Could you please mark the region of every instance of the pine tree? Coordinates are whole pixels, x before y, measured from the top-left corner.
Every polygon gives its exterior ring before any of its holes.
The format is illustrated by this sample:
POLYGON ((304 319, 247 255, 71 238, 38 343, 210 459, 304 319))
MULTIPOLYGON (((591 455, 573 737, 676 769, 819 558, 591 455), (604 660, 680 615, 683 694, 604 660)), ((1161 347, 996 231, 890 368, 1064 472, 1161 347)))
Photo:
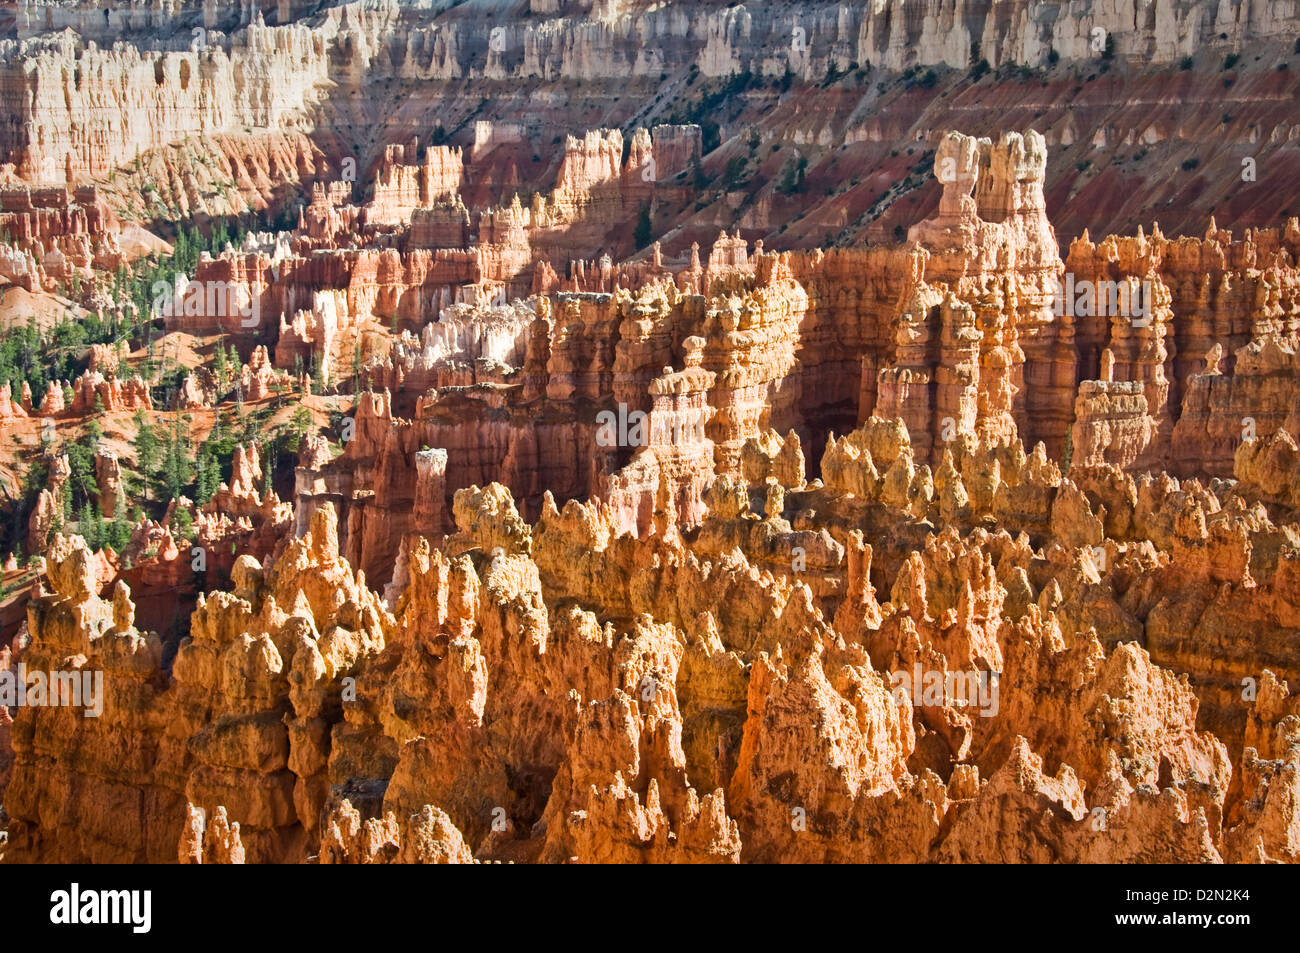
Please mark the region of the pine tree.
POLYGON ((273 474, 278 463, 279 445, 279 439, 273 439, 263 443, 262 455, 264 466, 262 494, 264 499, 270 494, 273 484, 273 474))
POLYGON ((191 538, 193 531, 193 518, 187 507, 177 506, 173 511, 170 526, 176 537, 187 540, 191 538))
POLYGON ((82 505, 78 512, 78 521, 80 533, 92 551, 100 549, 104 545, 105 528, 103 519, 97 507, 87 500, 82 505))
POLYGON ((220 458, 215 453, 209 454, 207 481, 211 488, 211 493, 208 498, 219 489, 222 482, 222 467, 220 458))
MULTIPOLYGON (((163 469, 167 497, 166 502, 170 502, 178 498, 190 483, 193 467, 186 430, 182 425, 182 417, 174 418, 171 432, 167 440, 163 469)), ((185 421, 186 427, 191 422, 187 417, 185 421)))
POLYGON ((197 465, 196 502, 201 506, 206 505, 216 491, 220 483, 220 464, 205 446, 200 452, 197 465))
POLYGON ((179 442, 173 439, 168 441, 164 462, 164 479, 165 497, 164 501, 169 503, 177 499, 181 495, 184 484, 184 471, 179 442))
POLYGON ((145 484, 144 489, 147 496, 150 475, 156 473, 159 462, 159 440, 152 427, 146 422, 143 412, 138 410, 133 418, 137 431, 134 443, 137 467, 145 484))
POLYGON ((117 499, 113 520, 106 530, 108 545, 117 553, 121 554, 129 543, 133 529, 128 519, 125 500, 125 493, 120 493, 117 499))
POLYGON ((321 394, 324 389, 324 383, 322 365, 319 355, 313 352, 311 360, 311 370, 312 390, 314 394, 321 394))
POLYGON ((83 502, 77 513, 77 520, 79 527, 80 534, 85 540, 88 546, 93 550, 96 548, 92 526, 92 516, 89 502, 83 502))
POLYGON ((128 270, 124 264, 120 264, 115 274, 113 290, 113 298, 119 307, 123 305, 128 295, 130 283, 128 270))
POLYGON ((634 242, 636 250, 640 250, 649 245, 653 236, 649 205, 644 205, 641 209, 634 231, 634 242))
POLYGON ((292 430, 296 434, 300 448, 304 446, 305 438, 312 426, 313 418, 310 410, 304 405, 300 404, 294 413, 291 422, 292 430))
POLYGON ((219 340, 215 348, 214 355, 215 359, 214 368, 214 374, 217 384, 218 396, 224 386, 228 367, 226 355, 223 343, 219 340))
POLYGON ((188 271, 188 262, 190 254, 190 243, 184 227, 178 228, 176 241, 173 247, 173 262, 180 270, 184 272, 188 271))

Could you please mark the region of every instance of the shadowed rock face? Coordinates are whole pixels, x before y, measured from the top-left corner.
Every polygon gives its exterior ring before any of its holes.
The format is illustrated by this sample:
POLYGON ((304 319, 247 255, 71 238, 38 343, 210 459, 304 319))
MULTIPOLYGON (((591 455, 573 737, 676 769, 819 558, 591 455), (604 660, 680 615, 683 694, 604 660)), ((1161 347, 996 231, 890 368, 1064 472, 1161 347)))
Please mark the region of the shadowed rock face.
POLYGON ((0 277, 32 297, 63 295, 128 322, 138 315, 108 292, 153 239, 139 225, 264 209, 279 221, 203 256, 153 302, 172 341, 228 344, 241 355, 165 377, 144 355, 98 342, 74 381, 0 387, 6 473, 40 457, 45 467, 22 526, 33 571, 5 559, 0 619, 26 618, 0 653, 0 690, 32 671, 103 690, 78 704, 0 697, 0 781, 7 861, 241 863, 1235 862, 1294 861, 1300 848, 1300 449, 1300 220, 1293 217, 1294 83, 1283 62, 1298 24, 1273 10, 1237 20, 1203 3, 1046 12, 1015 4, 741 7, 540 1, 486 26, 465 10, 423 11, 395 2, 281 4, 263 15, 185 1, 102 10, 19 2, 0 52, 0 136, 0 277), (120 553, 93 549, 68 524, 66 496, 82 480, 103 514, 140 503, 125 421, 138 412, 225 438, 234 406, 265 429, 243 437, 201 495, 147 508, 120 553), (1237 152, 1187 164, 1187 148, 1249 141, 1266 182, 1242 177, 1237 152), (111 441, 82 462, 55 441, 95 417, 111 441), (1235 234, 1206 213, 1230 208, 1235 234))

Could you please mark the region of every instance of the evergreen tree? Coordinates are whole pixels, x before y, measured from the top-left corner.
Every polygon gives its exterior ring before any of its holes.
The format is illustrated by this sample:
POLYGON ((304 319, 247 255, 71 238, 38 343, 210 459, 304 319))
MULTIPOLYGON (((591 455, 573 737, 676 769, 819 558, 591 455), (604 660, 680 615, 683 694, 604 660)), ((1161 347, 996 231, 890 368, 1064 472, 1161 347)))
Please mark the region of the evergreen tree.
POLYGON ((206 480, 211 489, 209 495, 209 499, 219 488, 223 479, 222 463, 218 456, 214 453, 209 454, 206 480))
POLYGON ((322 393, 324 389, 324 382, 322 366, 319 355, 313 352, 311 360, 311 371, 312 389, 313 393, 318 394, 322 393))
POLYGON ((187 507, 177 506, 173 511, 170 523, 170 527, 177 538, 188 540, 192 538, 193 532, 193 518, 187 507))
POLYGON ((232 342, 228 347, 227 358, 228 372, 235 378, 241 378, 243 366, 238 353, 232 342))
POLYGON ((80 533, 86 541, 89 546, 94 549, 91 526, 92 521, 90 506, 88 502, 83 502, 77 512, 77 520, 80 533))
POLYGON ((649 205, 643 205, 640 212, 634 231, 634 242, 636 250, 641 250, 650 244, 652 237, 652 226, 649 205))
POLYGON ((219 340, 214 350, 214 376, 216 377, 218 397, 224 386, 228 367, 226 355, 223 343, 219 340))
POLYGON ((120 264, 115 272, 112 296, 113 300, 118 307, 122 307, 125 303, 128 296, 130 287, 129 274, 125 264, 120 264))
POLYGON ((181 416, 173 418, 172 428, 167 438, 163 463, 164 488, 166 492, 166 502, 170 502, 180 497, 192 479, 193 464, 186 430, 191 420, 188 416, 183 427, 181 416))
POLYGON ((102 516, 98 511, 98 507, 87 501, 82 504, 78 512, 78 521, 80 533, 92 551, 100 549, 104 544, 104 524, 102 516))
POLYGON ((106 529, 107 544, 117 553, 121 554, 129 543, 132 532, 132 527, 127 514, 125 499, 125 493, 120 493, 117 498, 113 520, 106 529))
POLYGON ((166 444, 163 463, 163 477, 164 501, 169 503, 180 497, 184 484, 184 464, 181 454, 179 442, 173 434, 166 444))
POLYGON ((206 445, 200 450, 197 467, 196 502, 201 506, 206 505, 219 487, 221 474, 220 464, 206 445))
POLYGON ((97 496, 98 490, 95 473, 95 451, 100 435, 96 428, 92 428, 78 440, 64 446, 63 451, 69 462, 70 476, 64 487, 67 497, 65 515, 71 519, 71 512, 81 505, 97 496))
POLYGON ((298 445, 302 449, 307 434, 311 428, 313 419, 311 412, 305 405, 300 404, 293 414, 291 425, 292 430, 297 437, 298 445))
POLYGON ((190 241, 183 226, 178 229, 177 237, 173 249, 173 261, 181 271, 187 271, 190 254, 190 241))
POLYGON ((263 481, 262 494, 264 499, 272 491, 274 470, 278 464, 279 446, 279 439, 276 438, 263 443, 262 456, 263 462, 263 481))
POLYGON ((147 495, 150 476, 156 472, 160 461, 160 442, 152 427, 146 421, 142 410, 138 410, 133 418, 137 431, 134 443, 137 467, 143 478, 147 495))

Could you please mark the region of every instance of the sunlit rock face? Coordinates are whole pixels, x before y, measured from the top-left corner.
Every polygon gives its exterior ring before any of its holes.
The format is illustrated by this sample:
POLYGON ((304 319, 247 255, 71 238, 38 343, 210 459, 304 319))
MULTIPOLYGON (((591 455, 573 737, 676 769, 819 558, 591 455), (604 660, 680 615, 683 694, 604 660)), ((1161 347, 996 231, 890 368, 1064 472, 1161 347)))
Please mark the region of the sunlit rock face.
MULTIPOLYGON (((672 862, 899 860, 1113 861, 1291 859, 1288 813, 1262 794, 1295 755, 1271 740, 1291 706, 1285 680, 1300 677, 1290 645, 1297 625, 1296 442, 1285 432, 1239 452, 1237 486, 1138 482, 1111 463, 1072 469, 1066 479, 1038 445, 958 443, 934 473, 918 462, 904 422, 874 417, 827 448, 820 481, 806 485, 798 443, 769 434, 745 444, 745 477, 718 476, 696 501, 699 532, 683 530, 662 461, 648 527, 623 531, 619 502, 544 502, 538 521, 525 521, 505 485, 458 489, 450 515, 426 513, 446 459, 432 450, 417 454, 417 508, 437 531, 403 535, 392 583, 380 598, 339 552, 336 511, 322 503, 303 534, 264 564, 244 555, 232 570, 232 591, 207 594, 169 668, 156 637, 133 629, 134 607, 125 586, 102 600, 82 541, 57 537, 47 564, 49 593, 32 602, 23 661, 31 668, 73 656, 109 681, 100 720, 60 710, 21 709, 13 728, 11 856, 24 859, 395 862, 485 860, 672 862), (41 806, 68 783, 87 793, 86 812, 108 786, 146 785, 156 796, 79 826, 57 824, 41 806), (53 774, 34 751, 98 750, 115 736, 140 756, 79 762, 53 774), (1259 644, 1272 653, 1255 706, 1234 701, 1259 644), (1049 830, 1012 820, 1055 803, 1049 830), (158 724, 125 719, 126 704, 158 712, 158 724), (122 662, 121 639, 135 640, 145 662, 122 662), (1234 617, 1248 618, 1254 640, 1234 639, 1234 617), (1102 816, 1114 840, 1099 841, 1090 819, 1102 816), (1236 769, 1251 779, 1238 795, 1229 783, 1236 769)), ((685 401, 709 382, 691 363, 652 388, 685 401)), ((649 453, 664 453, 670 418, 689 403, 657 406, 649 453)))
POLYGON ((7 309, 47 302, 147 327, 140 347, 74 346, 76 372, 0 384, 1 476, 41 464, 13 533, 36 563, 0 562, 0 674, 49 673, 43 697, 0 695, 0 780, 6 861, 240 863, 1293 862, 1300 851, 1300 448, 1300 229, 1280 171, 1262 199, 1234 165, 1178 151, 1214 135, 1276 171, 1299 135, 1286 56, 1300 24, 1285 3, 1243 16, 1206 4, 961 7, 936 2, 762 6, 537 0, 496 17, 393 1, 271 5, 20 3, 0 53, 0 122, 0 272, 7 309), (243 424, 203 494, 145 500, 132 415, 185 425, 195 446, 243 424), (242 214, 261 218, 139 301, 117 288, 119 269, 178 250, 148 230, 242 214), (126 543, 92 549, 73 490, 108 516, 130 511, 126 543), (1241 49, 1272 58, 1250 74, 1220 64, 1241 49), (74 444, 94 421, 102 437, 90 455, 74 444))

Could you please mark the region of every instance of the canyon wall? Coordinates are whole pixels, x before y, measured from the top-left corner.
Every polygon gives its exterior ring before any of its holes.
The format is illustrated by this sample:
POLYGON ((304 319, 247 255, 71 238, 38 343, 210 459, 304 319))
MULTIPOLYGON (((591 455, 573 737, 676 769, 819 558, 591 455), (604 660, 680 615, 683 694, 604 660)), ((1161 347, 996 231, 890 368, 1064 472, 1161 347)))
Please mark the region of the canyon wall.
POLYGON ((73 182, 85 177, 102 176, 148 151, 188 137, 252 127, 277 131, 301 120, 305 109, 319 99, 318 86, 328 81, 329 52, 325 35, 302 26, 266 27, 255 21, 221 44, 215 33, 195 51, 147 51, 127 44, 101 50, 92 42, 82 45, 71 32, 6 44, 0 51, 0 109, 8 119, 0 128, 0 149, 23 177, 35 183, 73 182))
MULTIPOLYGON (((1248 47, 1285 61, 1300 24, 1294 0, 1262 5, 1243 2, 1074 3, 1050 10, 1027 3, 886 3, 862 8, 812 3, 779 8, 618 3, 603 11, 542 9, 485 23, 467 10, 418 8, 392 0, 359 0, 318 9, 287 2, 261 12, 252 5, 136 4, 109 12, 82 0, 56 7, 24 2, 17 39, 0 44, 0 160, 34 185, 70 184, 127 172, 138 160, 197 139, 216 137, 272 153, 268 171, 283 180, 301 181, 308 164, 337 172, 349 162, 361 177, 391 148, 446 125, 472 163, 497 157, 477 196, 508 204, 511 187, 540 188, 541 145, 572 133, 592 102, 629 136, 638 124, 651 129, 657 179, 671 179, 689 166, 690 143, 654 130, 697 105, 695 81, 746 77, 741 110, 700 111, 722 131, 715 176, 735 154, 735 141, 754 133, 782 147, 781 160, 765 171, 769 186, 779 183, 783 164, 812 159, 811 177, 832 187, 836 203, 814 193, 798 200, 812 215, 785 215, 792 196, 771 191, 738 213, 713 201, 698 225, 755 227, 806 248, 847 227, 855 236, 907 222, 915 208, 888 211, 911 167, 892 146, 924 140, 932 150, 952 124, 991 135, 1035 122, 1051 147, 1071 150, 1059 169, 1070 178, 1047 199, 1069 205, 1071 233, 1082 231, 1089 209, 1103 211, 1111 230, 1165 212, 1182 226, 1220 206, 1268 224, 1267 191, 1232 183, 1245 157, 1259 164, 1260 177, 1294 174, 1293 145, 1300 133, 1284 105, 1294 98, 1293 76, 1250 60, 1228 74, 1230 96, 1214 75, 1248 47), (1140 164, 1126 171, 1137 187, 1119 189, 1118 169, 1104 175, 1090 148, 1140 164), (1181 165, 1212 133, 1218 142, 1213 165, 1181 165), (1180 91, 1174 98, 1147 95, 1161 71, 1180 91), (368 99, 405 102, 408 107, 368 114, 357 104, 368 99), (818 166, 843 147, 853 172, 818 166), (1117 89, 1105 74, 1120 67, 1133 74, 1117 89), (286 144, 307 133, 320 154, 286 144), (830 77, 858 76, 847 88, 828 89, 830 77), (1026 79, 1046 70, 1047 95, 1026 79), (893 180, 853 181, 874 168, 893 180), (997 79, 972 84, 985 62, 997 79), (1196 74, 1179 75, 1186 58, 1196 60, 1196 74), (1167 208, 1174 192, 1191 204, 1167 208), (1249 108, 1214 111, 1231 100, 1249 108)), ((234 161, 208 187, 233 186, 262 205, 283 200, 234 161)), ((186 192, 186 179, 178 170, 163 192, 186 192)))

